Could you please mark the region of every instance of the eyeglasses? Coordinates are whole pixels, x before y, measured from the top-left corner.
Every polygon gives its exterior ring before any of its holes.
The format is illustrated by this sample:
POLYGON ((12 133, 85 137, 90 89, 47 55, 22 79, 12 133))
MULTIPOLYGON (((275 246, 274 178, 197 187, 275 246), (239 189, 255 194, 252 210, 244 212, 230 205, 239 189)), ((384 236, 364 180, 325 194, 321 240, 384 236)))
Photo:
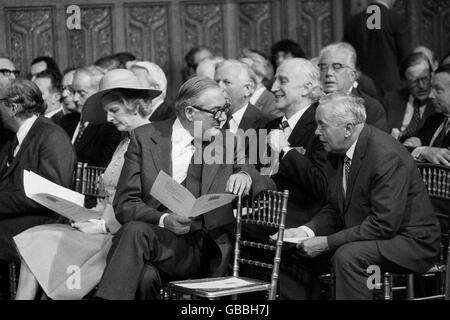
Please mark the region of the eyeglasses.
POLYGON ((429 85, 431 81, 431 76, 429 75, 413 80, 408 80, 408 82, 411 86, 416 87, 421 83, 425 85, 429 85))
POLYGON ((218 107, 211 110, 209 110, 199 107, 200 106, 191 105, 191 107, 200 111, 206 112, 210 114, 212 114, 214 119, 218 119, 221 115, 223 113, 228 114, 230 109, 230 103, 226 102, 222 107, 218 107))
POLYGON ((9 106, 9 100, 5 98, 0 98, 0 105, 5 104, 3 105, 9 106))
MULTIPOLYGON (((348 68, 353 69, 353 67, 340 63, 332 63, 331 65, 332 69, 336 72, 344 68, 348 68)), ((328 64, 323 63, 319 63, 318 66, 321 72, 328 71, 330 65, 328 64)))
POLYGON ((12 72, 17 78, 20 74, 20 72, 21 71, 17 70, 1 69, 0 68, 0 73, 2 73, 5 77, 9 77, 11 74, 12 72))

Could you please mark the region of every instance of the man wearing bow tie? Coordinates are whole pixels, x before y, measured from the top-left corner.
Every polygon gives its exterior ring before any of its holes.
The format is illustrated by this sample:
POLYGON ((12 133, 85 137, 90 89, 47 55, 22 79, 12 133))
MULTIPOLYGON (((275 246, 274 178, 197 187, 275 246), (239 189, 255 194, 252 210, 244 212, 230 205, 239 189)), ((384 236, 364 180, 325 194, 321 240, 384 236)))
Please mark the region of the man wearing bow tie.
POLYGON ((277 185, 278 190, 288 189, 290 193, 286 223, 288 227, 302 224, 310 220, 322 207, 326 195, 327 183, 323 170, 326 160, 326 152, 315 133, 316 128, 315 115, 318 99, 321 94, 320 85, 320 75, 316 68, 307 60, 300 58, 286 59, 277 69, 272 90, 275 96, 276 109, 282 112, 284 116, 276 119, 268 124, 267 128, 270 132, 268 139, 271 152, 276 152, 280 154, 278 161, 279 167, 272 170, 272 177, 277 185))

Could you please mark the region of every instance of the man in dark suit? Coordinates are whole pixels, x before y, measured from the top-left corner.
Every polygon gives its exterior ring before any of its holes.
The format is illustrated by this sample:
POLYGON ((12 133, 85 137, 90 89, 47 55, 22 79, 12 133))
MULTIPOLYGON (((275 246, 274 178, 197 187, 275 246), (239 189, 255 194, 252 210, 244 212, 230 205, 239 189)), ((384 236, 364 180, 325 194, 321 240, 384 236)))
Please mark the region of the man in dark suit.
POLYGON ((413 157, 419 161, 427 161, 432 163, 450 166, 450 135, 450 126, 449 122, 450 112, 450 65, 441 65, 435 72, 432 78, 430 98, 435 109, 436 113, 428 118, 421 129, 417 133, 416 137, 412 137, 406 140, 403 144, 410 150, 413 157))
POLYGON ((230 114, 226 128, 230 130, 235 135, 240 128, 244 132, 249 129, 257 130, 265 127, 268 121, 268 117, 255 107, 248 102, 255 89, 256 83, 256 76, 247 64, 239 61, 230 59, 222 62, 217 65, 214 80, 221 86, 228 96, 231 103, 230 114))
POLYGON ((46 108, 44 115, 47 118, 51 119, 53 122, 58 124, 64 114, 61 102, 61 83, 58 83, 58 77, 53 74, 52 71, 44 70, 35 75, 33 81, 39 88, 42 94, 46 108))
POLYGON ((199 275, 206 258, 211 258, 210 253, 204 252, 208 242, 219 256, 210 272, 214 275, 223 275, 227 268, 232 249, 229 233, 233 231, 233 216, 231 204, 223 206, 192 220, 183 216, 170 212, 156 199, 149 194, 158 174, 162 170, 179 183, 183 184, 196 197, 205 194, 231 192, 237 194, 249 193, 250 187, 254 193, 262 190, 275 188, 274 183, 266 177, 259 175, 252 165, 241 164, 237 158, 231 163, 226 162, 228 152, 239 156, 241 153, 226 149, 221 145, 214 148, 213 163, 209 161, 207 151, 201 156, 201 145, 214 137, 214 143, 220 143, 221 139, 220 122, 225 119, 224 110, 227 106, 224 91, 212 80, 205 77, 195 77, 190 79, 181 87, 176 100, 177 118, 140 127, 131 134, 131 140, 125 159, 113 205, 118 219, 124 225, 115 237, 108 258, 107 266, 96 294, 100 298, 111 299, 158 298, 161 280, 184 279, 199 275), (142 293, 142 281, 148 284, 142 293), (149 272, 149 266, 154 270, 149 272))
POLYGON ((107 167, 117 146, 120 141, 121 135, 112 123, 100 124, 90 124, 80 117, 84 103, 89 96, 98 91, 100 81, 103 76, 103 72, 97 67, 92 66, 83 69, 79 69, 75 72, 72 86, 74 94, 73 99, 78 111, 66 115, 62 117, 59 124, 67 133, 72 140, 77 156, 77 161, 86 163, 92 166, 107 167))
POLYGON ((327 94, 339 91, 346 93, 351 93, 364 99, 367 116, 367 123, 372 125, 388 133, 388 129, 385 110, 381 104, 375 99, 357 88, 358 84, 356 80, 357 74, 355 67, 357 58, 355 50, 350 44, 341 42, 327 46, 321 50, 319 61, 318 65, 321 73, 321 79, 324 91, 327 94))
POLYGON ((353 45, 356 50, 358 57, 361 71, 371 77, 379 87, 382 97, 387 91, 400 89, 402 86, 399 70, 399 66, 402 61, 410 51, 407 32, 407 24, 403 18, 392 9, 397 0, 378 0, 371 3, 379 13, 378 17, 380 23, 379 28, 369 29, 367 24, 373 13, 367 13, 365 10, 351 18, 350 22, 346 25, 344 33, 344 41, 353 45))
MULTIPOLYGON (((329 153, 329 188, 327 204, 310 222, 297 228, 285 230, 285 237, 309 237, 296 245, 299 249, 299 265, 303 265, 308 258, 313 258, 325 253, 332 255, 331 261, 332 269, 335 275, 336 299, 372 299, 372 290, 368 284, 368 266, 378 266, 382 272, 425 272, 430 268, 438 257, 439 249, 440 227, 431 205, 425 186, 415 163, 405 148, 391 136, 365 123, 365 110, 361 99, 338 92, 322 100, 316 112, 316 118, 318 127, 316 131, 325 148, 329 153)), ((304 280, 308 277, 301 277, 298 282, 299 292, 304 292, 304 280)), ((283 290, 282 280, 280 275, 280 290, 283 290)))
MULTIPOLYGON (((4 92, 9 83, 14 80, 19 72, 15 67, 13 63, 10 59, 0 56, 0 97, 4 97, 4 92)), ((4 127, 0 116, 0 146, 2 146, 8 139, 14 135, 14 133, 8 129, 4 127)))
POLYGON ((434 108, 430 98, 429 100, 431 76, 431 65, 427 57, 422 53, 413 53, 406 58, 402 63, 402 75, 407 82, 407 87, 394 91, 388 92, 385 97, 384 103, 387 113, 388 124, 391 131, 391 135, 403 142, 409 137, 416 136, 416 131, 420 130, 428 117, 434 113, 434 108))
POLYGON ((133 61, 127 64, 127 68, 134 73, 144 87, 161 91, 161 95, 152 100, 151 108, 152 108, 149 119, 151 122, 156 121, 161 121, 173 118, 175 117, 175 109, 170 105, 166 101, 167 83, 167 79, 163 70, 155 63, 147 61, 133 61))
POLYGON ((0 102, 0 111, 3 125, 16 134, 0 149, 0 260, 18 260, 18 255, 11 237, 33 226, 46 223, 54 220, 55 216, 52 212, 30 199, 25 194, 23 184, 23 170, 30 170, 57 184, 67 187, 71 186, 73 172, 75 161, 75 154, 69 138, 61 128, 46 118, 39 116, 44 110, 44 103, 39 89, 33 82, 26 80, 15 80, 8 87, 0 102))
POLYGON ((315 116, 317 101, 320 95, 320 76, 317 68, 308 61, 301 58, 294 58, 283 61, 277 69, 272 91, 276 98, 276 109, 283 112, 284 116, 276 119, 267 124, 267 128, 270 132, 268 139, 271 151, 280 154, 279 161, 279 166, 276 171, 272 172, 272 177, 276 184, 278 190, 290 190, 286 223, 288 227, 297 226, 307 222, 320 210, 324 203, 327 186, 326 178, 323 171, 326 160, 326 153, 321 142, 315 134, 316 127, 315 116))

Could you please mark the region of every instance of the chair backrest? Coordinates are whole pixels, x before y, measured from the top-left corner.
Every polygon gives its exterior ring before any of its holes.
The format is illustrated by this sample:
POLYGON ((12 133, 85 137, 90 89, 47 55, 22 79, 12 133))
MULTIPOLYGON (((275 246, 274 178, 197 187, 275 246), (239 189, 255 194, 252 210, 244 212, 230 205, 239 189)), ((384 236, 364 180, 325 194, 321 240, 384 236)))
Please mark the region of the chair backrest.
POLYGON ((282 248, 287 210, 287 203, 290 191, 286 190, 284 192, 270 191, 264 191, 258 194, 251 199, 246 199, 238 198, 237 211, 237 221, 236 238, 233 268, 233 276, 239 276, 239 264, 246 264, 264 268, 271 270, 271 284, 268 299, 271 300, 275 299, 277 290, 282 248), (244 223, 272 229, 278 233, 276 242, 270 242, 264 243, 247 240, 242 232, 242 226, 244 223), (244 246, 266 250, 273 255, 273 263, 269 263, 257 260, 247 259, 241 258, 241 246, 244 246))
POLYGON ((440 221, 442 230, 441 241, 441 254, 440 259, 442 263, 446 264, 446 276, 445 293, 446 299, 450 299, 450 245, 449 236, 450 216, 450 212, 448 212, 448 208, 450 208, 450 167, 441 165, 426 163, 419 163, 418 167, 421 174, 429 195, 433 203, 437 215, 440 221))
POLYGON ((427 188, 428 194, 431 198, 436 198, 450 201, 450 167, 442 165, 433 164, 427 163, 418 163, 419 172, 420 171, 424 182, 427 188))
POLYGON ((90 166, 85 163, 77 162, 76 167, 74 173, 74 180, 73 178, 74 186, 74 190, 87 196, 99 198, 103 198, 106 196, 103 183, 103 174, 106 169, 102 167, 90 166))

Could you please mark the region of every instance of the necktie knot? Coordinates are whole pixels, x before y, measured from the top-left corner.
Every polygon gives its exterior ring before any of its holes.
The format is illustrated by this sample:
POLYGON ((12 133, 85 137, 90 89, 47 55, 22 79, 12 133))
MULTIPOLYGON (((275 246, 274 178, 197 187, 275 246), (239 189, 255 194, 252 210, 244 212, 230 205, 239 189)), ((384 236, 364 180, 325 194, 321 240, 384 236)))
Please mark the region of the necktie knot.
POLYGON ((279 129, 284 131, 286 128, 289 128, 289 124, 288 121, 285 120, 281 122, 279 126, 279 129))

